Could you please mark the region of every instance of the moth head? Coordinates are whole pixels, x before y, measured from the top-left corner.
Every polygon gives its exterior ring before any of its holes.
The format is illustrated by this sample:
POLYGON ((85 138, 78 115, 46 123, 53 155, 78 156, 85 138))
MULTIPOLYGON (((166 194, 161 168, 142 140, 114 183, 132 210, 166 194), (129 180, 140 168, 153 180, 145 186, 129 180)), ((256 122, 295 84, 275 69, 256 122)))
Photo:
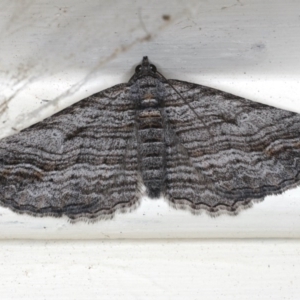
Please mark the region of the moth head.
POLYGON ((144 56, 142 61, 141 64, 137 65, 135 69, 135 73, 134 74, 129 81, 129 83, 132 83, 144 77, 149 77, 149 76, 157 79, 161 81, 164 81, 163 77, 157 70, 155 65, 149 63, 148 57, 146 56, 144 56))
POLYGON ((155 74, 157 69, 156 70, 156 66, 152 64, 150 64, 147 56, 143 57, 142 63, 138 65, 135 69, 135 73, 138 75, 143 75, 145 76, 155 74))

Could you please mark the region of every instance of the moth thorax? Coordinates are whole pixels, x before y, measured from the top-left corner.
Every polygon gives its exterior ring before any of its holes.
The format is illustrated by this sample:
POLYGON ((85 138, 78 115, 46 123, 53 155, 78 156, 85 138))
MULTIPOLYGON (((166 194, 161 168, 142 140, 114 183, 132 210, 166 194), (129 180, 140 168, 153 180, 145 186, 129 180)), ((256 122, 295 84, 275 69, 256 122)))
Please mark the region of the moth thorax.
POLYGON ((140 106, 142 109, 145 108, 158 107, 159 105, 159 101, 157 99, 153 98, 145 98, 140 101, 140 106))

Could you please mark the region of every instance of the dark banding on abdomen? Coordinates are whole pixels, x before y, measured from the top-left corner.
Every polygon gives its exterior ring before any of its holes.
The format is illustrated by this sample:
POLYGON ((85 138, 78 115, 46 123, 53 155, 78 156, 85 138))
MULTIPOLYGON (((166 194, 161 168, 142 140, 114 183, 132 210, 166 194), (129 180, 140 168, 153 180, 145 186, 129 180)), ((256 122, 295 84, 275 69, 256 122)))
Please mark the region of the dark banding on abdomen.
POLYGON ((163 189, 165 173, 164 161, 165 153, 164 128, 163 117, 161 111, 160 99, 153 93, 151 93, 151 88, 142 95, 141 99, 138 99, 138 108, 136 117, 137 123, 137 128, 138 148, 140 164, 140 170, 143 182, 146 187, 148 196, 151 198, 158 198, 160 195, 163 189))

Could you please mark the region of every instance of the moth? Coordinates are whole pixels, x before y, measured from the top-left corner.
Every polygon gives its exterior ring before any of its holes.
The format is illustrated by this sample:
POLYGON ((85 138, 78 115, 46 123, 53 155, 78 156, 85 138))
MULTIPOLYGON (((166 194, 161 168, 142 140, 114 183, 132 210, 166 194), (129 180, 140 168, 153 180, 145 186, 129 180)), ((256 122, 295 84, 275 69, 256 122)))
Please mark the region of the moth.
POLYGON ((163 197, 175 208, 189 209, 195 213, 205 210, 213 216, 224 212, 235 215, 239 210, 251 206, 253 201, 262 201, 266 195, 279 194, 300 183, 300 115, 295 113, 258 103, 212 88, 188 82, 166 79, 145 56, 141 64, 136 67, 134 74, 128 83, 119 84, 91 96, 30 127, 0 141, 0 204, 18 213, 25 213, 35 216, 66 216, 72 220, 95 220, 112 217, 115 212, 131 210, 139 204, 143 188, 146 195, 153 199, 163 197))

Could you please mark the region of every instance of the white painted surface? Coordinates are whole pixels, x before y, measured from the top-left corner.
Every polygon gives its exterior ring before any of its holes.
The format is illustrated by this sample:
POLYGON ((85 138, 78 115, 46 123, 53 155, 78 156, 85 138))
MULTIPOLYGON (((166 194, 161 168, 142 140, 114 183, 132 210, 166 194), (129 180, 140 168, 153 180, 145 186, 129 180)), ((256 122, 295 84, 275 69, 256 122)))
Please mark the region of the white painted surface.
MULTIPOLYGON (((0 58, 0 136, 5 136, 23 128, 95 92, 129 79, 136 65, 146 54, 167 78, 174 78, 211 86, 278 107, 300 112, 299 58, 300 48, 300 2, 296 0, 269 0, 161 1, 80 1, 70 0, 8 1, 0 0, 0 31, 1 35, 0 58), (163 14, 170 15, 170 21, 163 21, 163 14)), ((224 216, 213 219, 205 215, 194 216, 184 211, 174 211, 162 200, 153 201, 145 200, 137 210, 129 214, 116 216, 115 220, 89 224, 69 224, 65 219, 35 218, 15 214, 4 208, 0 208, 0 295, 1 299, 202 299, 299 299, 300 251, 299 240, 257 240, 246 241, 242 238, 299 238, 300 226, 300 188, 272 197, 235 217, 224 216), (127 241, 82 241, 100 238, 125 238, 127 241), (239 240, 191 240, 195 238, 231 238, 240 238, 239 240), (31 239, 61 239, 61 241, 35 241, 31 239), (165 238, 185 238, 185 241, 171 240, 166 242, 165 238), (140 238, 162 238, 162 240, 144 240, 140 238), (81 241, 64 241, 67 239, 80 239, 81 241), (9 241, 22 238, 27 240, 9 241)))
POLYGON ((80 241, 66 242, 24 241, 0 243, 0 257, 1 261, 0 274, 0 291, 1 299, 70 299, 74 300, 81 299, 121 300, 126 299, 173 299, 220 299, 237 300, 270 299, 274 300, 291 299, 299 299, 300 289, 299 281, 300 275, 299 262, 294 259, 299 258, 300 248, 300 242, 295 240, 241 241, 232 240, 222 241, 205 240, 189 241, 136 240, 138 241, 80 241))

